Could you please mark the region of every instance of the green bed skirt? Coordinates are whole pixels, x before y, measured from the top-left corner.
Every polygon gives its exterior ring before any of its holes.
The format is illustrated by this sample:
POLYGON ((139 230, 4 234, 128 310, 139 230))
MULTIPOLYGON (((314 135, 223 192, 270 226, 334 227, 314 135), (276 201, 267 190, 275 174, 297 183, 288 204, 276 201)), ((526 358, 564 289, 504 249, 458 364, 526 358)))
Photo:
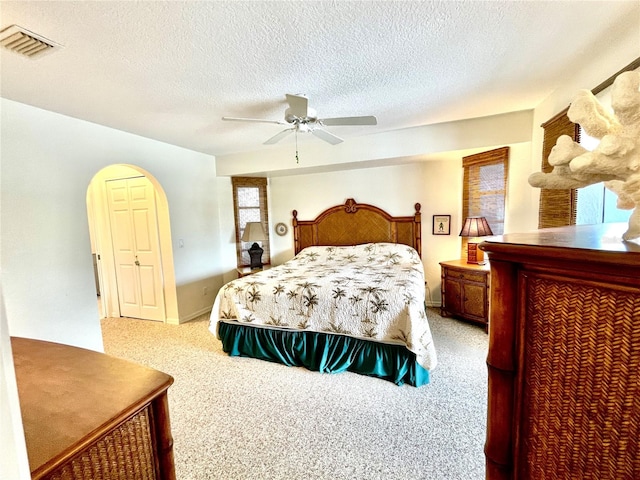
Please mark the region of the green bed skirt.
POLYGON ((417 387, 429 383, 429 372, 416 362, 415 354, 400 345, 390 345, 334 334, 326 334, 307 331, 286 331, 267 328, 262 328, 218 322, 218 335, 222 342, 223 350, 231 356, 241 356, 255 358, 279 363, 289 366, 302 366, 310 370, 326 373, 336 373, 348 371, 389 380, 398 385, 408 384, 417 387))

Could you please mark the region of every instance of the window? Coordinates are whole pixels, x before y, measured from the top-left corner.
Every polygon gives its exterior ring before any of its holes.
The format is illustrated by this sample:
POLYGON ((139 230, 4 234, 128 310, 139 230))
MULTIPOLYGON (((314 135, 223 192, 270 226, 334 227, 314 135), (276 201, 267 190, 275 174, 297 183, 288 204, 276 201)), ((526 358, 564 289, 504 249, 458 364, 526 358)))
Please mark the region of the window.
MULTIPOLYGON (((469 156, 463 158, 464 175, 463 180, 463 205, 462 220, 470 216, 484 216, 495 235, 504 234, 504 228, 506 193, 508 174, 509 147, 503 147, 497 149, 469 156)), ((463 259, 466 255, 467 239, 463 238, 462 247, 463 259)))
MULTIPOLYGON (((604 182, 595 184, 577 189, 577 208, 576 225, 616 222, 628 222, 631 214, 633 210, 622 210, 617 208, 617 195, 604 187, 604 182)), ((580 138, 579 142, 581 146, 590 151, 594 150, 599 144, 600 140, 590 136, 583 130, 581 126, 578 126, 580 130, 580 138)), ((611 87, 609 87, 596 95, 596 97, 604 108, 611 109, 611 87)))
POLYGON ((262 258, 262 263, 266 264, 270 263, 269 235, 268 220, 267 185, 267 178, 243 177, 232 177, 233 196, 234 202, 237 266, 250 266, 250 258, 248 251, 252 244, 251 242, 242 242, 241 239, 247 222, 261 222, 263 226, 267 239, 261 245, 264 251, 262 258))
POLYGON ((504 233, 505 204, 508 166, 509 146, 498 149, 469 156, 463 158, 464 177, 463 206, 463 220, 470 216, 485 216, 494 234, 499 235, 504 233))
MULTIPOLYGON (((591 192, 580 193, 580 190, 559 190, 541 189, 539 211, 539 228, 573 225, 582 221, 582 218, 577 220, 579 204, 587 202, 587 198, 593 198, 601 195, 595 195, 591 192)), ((583 144, 580 126, 571 122, 567 115, 568 107, 542 125, 544 129, 542 172, 549 173, 552 169, 547 160, 552 148, 555 144, 558 137, 564 134, 570 136, 574 141, 583 144)), ((601 98, 600 94, 611 85, 617 76, 622 72, 635 70, 640 68, 640 58, 638 58, 591 90, 593 94, 601 98)), ((625 216, 615 211, 609 216, 606 212, 614 210, 605 205, 611 202, 615 195, 607 191, 600 200, 605 206, 603 215, 604 221, 616 221, 625 216)), ((602 189, 602 183, 597 186, 592 186, 594 190, 602 189)), ((585 223, 593 223, 592 221, 583 220, 585 223)), ((593 212, 587 214, 592 219, 593 212)))

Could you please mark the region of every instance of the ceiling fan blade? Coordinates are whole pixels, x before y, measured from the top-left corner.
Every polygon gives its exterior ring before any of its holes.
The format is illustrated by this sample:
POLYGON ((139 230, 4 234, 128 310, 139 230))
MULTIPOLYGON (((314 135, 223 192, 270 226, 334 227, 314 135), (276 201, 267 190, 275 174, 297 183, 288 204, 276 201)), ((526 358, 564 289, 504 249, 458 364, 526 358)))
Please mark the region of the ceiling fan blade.
POLYGON ((316 128, 311 131, 312 134, 321 139, 333 145, 339 144, 339 143, 343 142, 343 139, 327 131, 322 129, 316 128))
POLYGON ((290 106, 289 113, 299 118, 307 117, 308 113, 308 100, 305 96, 297 95, 286 94, 286 99, 290 106))
POLYGON ((377 120, 375 116, 360 116, 356 117, 338 117, 321 119, 319 120, 323 125, 332 126, 362 125, 377 125, 377 120))
POLYGON ((288 123, 281 121, 270 120, 260 119, 241 118, 235 117, 222 117, 222 120, 229 121, 255 122, 256 123, 269 123, 274 124, 285 125, 288 123))
POLYGON ((266 145, 274 144, 276 143, 291 133, 296 129, 294 128, 289 128, 291 129, 286 129, 280 132, 263 143, 266 145))

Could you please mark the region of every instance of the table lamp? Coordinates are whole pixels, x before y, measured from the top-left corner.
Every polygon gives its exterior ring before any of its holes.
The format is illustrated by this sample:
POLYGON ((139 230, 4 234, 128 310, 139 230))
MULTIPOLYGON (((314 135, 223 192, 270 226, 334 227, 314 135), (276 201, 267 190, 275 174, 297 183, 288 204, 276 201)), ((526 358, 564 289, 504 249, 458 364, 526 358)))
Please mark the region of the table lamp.
POLYGON ((257 242, 266 240, 267 238, 261 222, 247 222, 241 239, 244 242, 254 242, 252 246, 248 250, 250 258, 250 265, 251 269, 257 269, 262 268, 262 255, 264 251, 258 244, 257 242))
POLYGON ((485 217, 467 217, 465 221, 459 236, 469 238, 467 249, 467 263, 472 264, 479 264, 481 265, 485 263, 483 251, 478 248, 478 243, 471 240, 473 238, 493 235, 490 227, 485 217))

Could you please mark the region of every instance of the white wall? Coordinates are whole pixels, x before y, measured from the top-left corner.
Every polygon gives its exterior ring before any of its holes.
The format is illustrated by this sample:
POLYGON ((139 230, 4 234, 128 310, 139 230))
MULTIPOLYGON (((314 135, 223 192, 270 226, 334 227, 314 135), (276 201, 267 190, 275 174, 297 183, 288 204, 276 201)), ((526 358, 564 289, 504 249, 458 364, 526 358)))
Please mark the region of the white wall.
MULTIPOLYGON (((202 309, 202 282, 207 282, 215 288, 222 284, 222 267, 220 263, 217 190, 218 184, 213 157, 3 99, 2 104, 1 223, 2 227, 1 250, 2 278, 10 334, 64 343, 102 351, 102 342, 95 292, 86 202, 87 189, 94 174, 108 165, 121 163, 139 166, 153 175, 162 186, 168 199, 171 222, 175 276, 181 318, 202 309), (184 238, 184 248, 178 248, 177 238, 184 238)), ((205 301, 213 303, 213 295, 205 301)))
POLYGON ((20 411, 12 352, 5 312, 1 284, 0 287, 0 446, 0 471, 4 478, 16 480, 26 480, 31 478, 20 411))
POLYGON ((311 220, 328 207, 344 203, 347 198, 353 198, 359 203, 366 203, 381 207, 394 216, 411 216, 414 212, 414 205, 417 201, 423 205, 421 212, 427 216, 425 201, 428 197, 424 191, 423 173, 424 165, 418 162, 398 166, 358 169, 307 175, 276 177, 270 180, 269 200, 271 205, 270 219, 271 229, 278 221, 289 225, 289 232, 281 238, 271 231, 272 264, 280 264, 294 256, 293 233, 291 226, 292 210, 297 210, 299 220, 311 220))

